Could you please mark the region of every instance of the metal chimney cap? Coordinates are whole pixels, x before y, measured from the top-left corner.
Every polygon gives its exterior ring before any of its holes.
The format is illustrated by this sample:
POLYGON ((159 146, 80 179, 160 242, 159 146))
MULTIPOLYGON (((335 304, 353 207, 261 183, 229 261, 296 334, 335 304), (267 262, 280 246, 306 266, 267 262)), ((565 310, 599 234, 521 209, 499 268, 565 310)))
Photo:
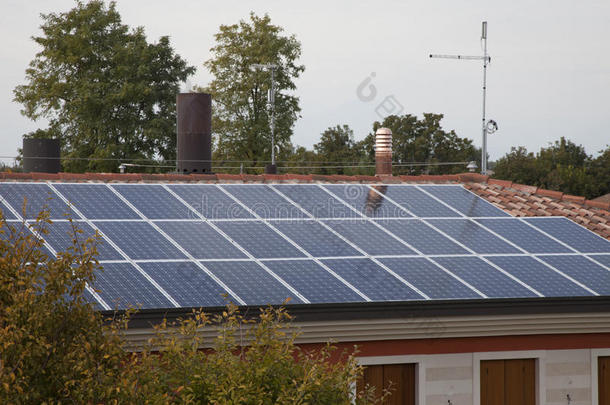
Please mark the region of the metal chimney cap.
POLYGON ((376 135, 392 135, 392 131, 388 128, 380 128, 376 131, 376 135))

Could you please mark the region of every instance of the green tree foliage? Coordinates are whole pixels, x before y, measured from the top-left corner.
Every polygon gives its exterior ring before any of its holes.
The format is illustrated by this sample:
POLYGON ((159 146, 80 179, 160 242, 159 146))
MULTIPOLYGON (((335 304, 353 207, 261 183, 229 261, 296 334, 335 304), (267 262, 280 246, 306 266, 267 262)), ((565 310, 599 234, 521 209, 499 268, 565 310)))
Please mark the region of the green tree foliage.
POLYGON ((18 86, 14 91, 16 101, 23 104, 22 114, 32 119, 47 118, 50 127, 29 136, 60 138, 62 146, 63 156, 69 158, 89 158, 100 159, 91 161, 67 160, 63 162, 65 171, 103 170, 115 172, 121 159, 149 159, 159 156, 165 159, 173 159, 175 155, 175 98, 180 83, 195 71, 170 47, 169 37, 161 37, 157 43, 148 43, 142 27, 131 29, 122 23, 114 2, 106 6, 102 0, 95 0, 85 3, 78 1, 75 7, 67 12, 42 15, 42 35, 32 38, 42 49, 31 62, 26 72, 26 84, 18 86), (102 159, 117 159, 110 162, 102 159))
POLYGON ((324 131, 321 135, 320 141, 313 147, 321 166, 320 173, 352 174, 354 170, 349 168, 343 168, 341 165, 349 166, 358 164, 363 155, 362 150, 354 140, 353 131, 346 125, 342 126, 338 125, 335 127, 330 127, 324 131))
POLYGON ((393 161, 404 165, 409 162, 430 163, 430 166, 408 166, 404 167, 394 166, 394 174, 415 173, 422 172, 432 174, 458 173, 464 171, 464 164, 442 165, 443 163, 458 162, 480 161, 480 151, 474 147, 471 139, 458 137, 454 130, 446 131, 441 127, 442 114, 424 113, 422 120, 411 114, 406 114, 402 116, 390 115, 381 122, 374 122, 373 131, 361 142, 361 146, 371 162, 374 160, 375 131, 383 126, 391 129, 393 134, 393 161))
POLYGON ((527 151, 525 147, 512 148, 510 152, 496 162, 494 169, 494 177, 519 183, 533 185, 570 194, 581 195, 591 199, 610 192, 610 147, 600 153, 600 156, 594 159, 587 154, 583 146, 561 137, 561 138, 548 146, 541 148, 539 152, 535 154, 527 151))
POLYGON ((41 214, 35 224, 5 222, 0 213, 0 403, 21 404, 49 403, 104 404, 368 404, 376 403, 373 389, 369 388, 354 395, 353 388, 362 371, 354 356, 347 353, 336 353, 330 345, 319 351, 306 351, 295 345, 296 334, 290 324, 290 317, 283 308, 262 308, 257 316, 244 317, 232 303, 221 315, 209 316, 198 310, 176 323, 161 322, 156 328, 156 336, 137 353, 128 351, 125 334, 132 311, 106 319, 84 298, 87 285, 95 285, 95 272, 103 271, 96 260, 97 237, 85 240, 74 222, 71 234, 73 245, 55 258, 47 256, 37 235, 44 238, 51 222, 46 212, 41 214))
POLYGON ((271 75, 269 71, 251 69, 251 64, 274 64, 278 66, 275 75, 275 114, 276 120, 275 141, 280 150, 288 150, 292 148, 290 141, 293 126, 300 112, 299 98, 289 93, 297 88, 294 81, 304 70, 304 66, 296 63, 301 54, 301 45, 293 35, 285 36, 281 27, 272 24, 269 15, 260 17, 251 12, 249 19, 232 25, 222 25, 219 32, 215 35, 216 44, 211 50, 213 57, 204 64, 214 77, 210 85, 202 90, 212 94, 214 111, 213 124, 216 146, 215 159, 220 161, 225 160, 248 160, 256 164, 261 161, 269 161, 271 148, 270 129, 270 110, 268 104, 268 93, 271 82, 271 75))

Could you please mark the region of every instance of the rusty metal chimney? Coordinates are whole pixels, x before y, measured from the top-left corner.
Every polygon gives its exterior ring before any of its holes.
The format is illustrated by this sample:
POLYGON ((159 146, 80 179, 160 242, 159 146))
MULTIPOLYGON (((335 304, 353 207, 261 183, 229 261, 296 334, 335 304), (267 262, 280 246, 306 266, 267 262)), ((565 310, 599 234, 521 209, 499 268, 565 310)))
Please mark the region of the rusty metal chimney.
POLYGON ((375 138, 375 151, 376 171, 376 175, 381 176, 392 176, 392 131, 388 128, 380 128, 376 131, 375 138))
POLYGON ((211 173, 212 165, 211 161, 212 157, 211 120, 211 95, 203 93, 179 93, 177 97, 177 168, 178 172, 186 174, 191 173, 211 173))

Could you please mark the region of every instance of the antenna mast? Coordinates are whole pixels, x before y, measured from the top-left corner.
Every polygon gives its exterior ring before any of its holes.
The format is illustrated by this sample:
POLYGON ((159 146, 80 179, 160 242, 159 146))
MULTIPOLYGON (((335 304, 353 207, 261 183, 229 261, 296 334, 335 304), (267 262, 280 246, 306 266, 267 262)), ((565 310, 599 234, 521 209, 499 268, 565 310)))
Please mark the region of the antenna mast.
POLYGON ((497 124, 492 120, 486 123, 486 75, 487 67, 490 61, 490 57, 487 52, 487 21, 482 21, 482 28, 481 39, 483 43, 483 56, 447 55, 429 54, 430 58, 450 59, 471 60, 483 60, 483 86, 482 88, 483 92, 482 113, 482 145, 481 168, 481 174, 487 174, 487 134, 495 132, 497 129, 497 124))

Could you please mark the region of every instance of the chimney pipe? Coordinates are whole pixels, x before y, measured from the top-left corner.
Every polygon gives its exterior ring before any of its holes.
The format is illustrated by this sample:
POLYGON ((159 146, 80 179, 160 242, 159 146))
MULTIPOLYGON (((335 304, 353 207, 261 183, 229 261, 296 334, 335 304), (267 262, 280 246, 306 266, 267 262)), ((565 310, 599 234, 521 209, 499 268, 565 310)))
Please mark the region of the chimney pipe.
POLYGON ((212 154, 211 139, 211 95, 203 93, 179 93, 177 97, 177 170, 182 173, 186 174, 191 173, 211 173, 212 164, 211 161, 212 154))
POLYGON ((376 131, 375 138, 375 150, 376 172, 377 176, 392 176, 392 131, 388 128, 380 128, 376 131))
POLYGON ((23 145, 22 153, 23 157, 23 168, 25 172, 57 173, 61 171, 60 152, 60 143, 59 139, 40 138, 23 138, 23 145))

